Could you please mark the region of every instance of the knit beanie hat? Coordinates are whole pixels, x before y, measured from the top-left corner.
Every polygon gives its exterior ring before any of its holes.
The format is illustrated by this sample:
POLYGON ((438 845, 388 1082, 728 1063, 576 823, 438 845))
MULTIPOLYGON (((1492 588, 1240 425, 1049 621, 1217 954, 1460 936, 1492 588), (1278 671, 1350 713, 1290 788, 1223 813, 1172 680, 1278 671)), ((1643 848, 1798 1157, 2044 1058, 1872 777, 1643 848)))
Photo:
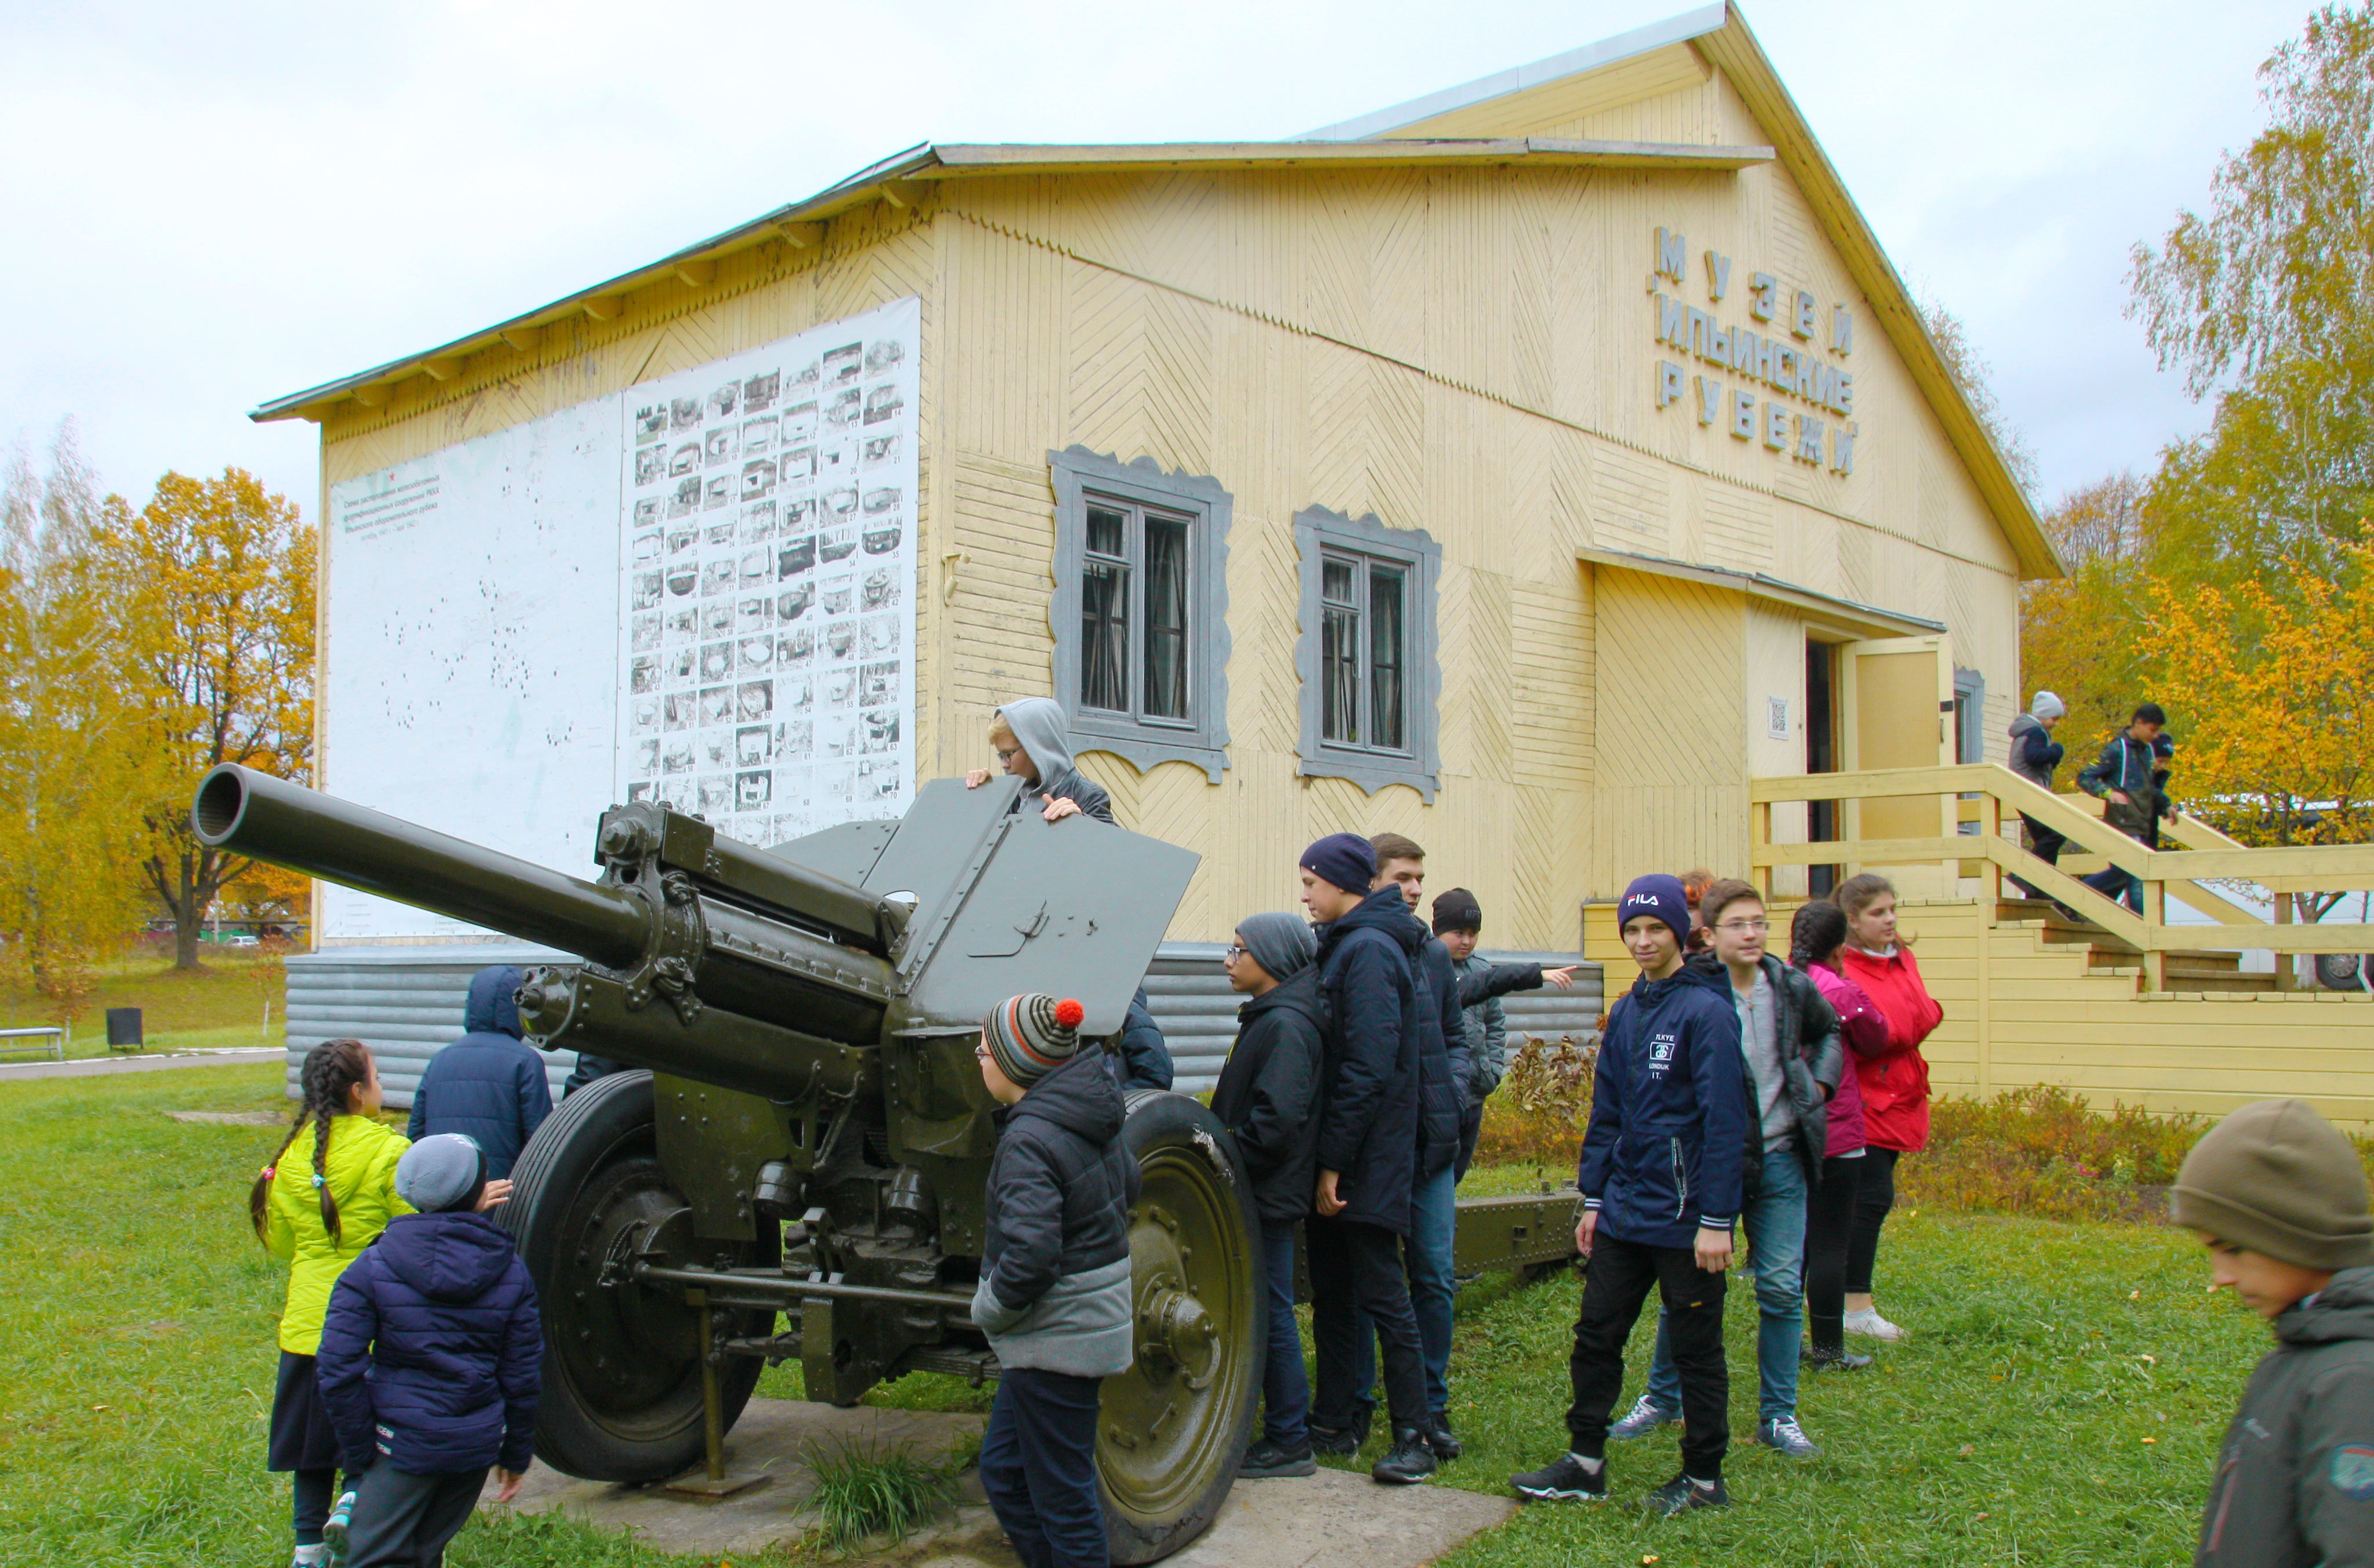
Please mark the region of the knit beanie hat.
POLYGON ((1334 886, 1345 891, 1366 892, 1375 879, 1377 864, 1373 848, 1369 840, 1354 834, 1341 833, 1327 836, 1310 845, 1300 859, 1299 866, 1334 886))
POLYGON ((1481 920, 1480 904, 1473 893, 1463 888, 1452 888, 1438 895, 1433 903, 1432 930, 1438 935, 1452 930, 1480 931, 1481 920))
POLYGON ((2055 694, 2048 690, 2040 690, 2036 693, 2029 708, 2030 713, 2039 720, 2048 720, 2065 715, 2067 711, 2065 702, 2055 694))
POLYGON ((1263 912, 1248 917, 1238 924, 1237 936, 1248 954, 1274 979, 1282 982, 1310 965, 1316 958, 1316 941, 1310 925, 1303 918, 1287 912, 1263 912))
POLYGON ((1013 996, 992 1010, 983 1022, 983 1033, 991 1053, 1003 1073, 1018 1087, 1027 1088, 1076 1054, 1080 1044, 1077 1029, 1086 1015, 1083 1004, 1074 999, 1058 1000, 1041 992, 1013 996))
POLYGON ((2351 1142, 2303 1100, 2275 1098, 2249 1105, 2228 1115, 2201 1139, 2187 1156, 2170 1190, 2170 1216, 2180 1224, 2204 1232, 2222 1242, 2302 1268, 2333 1271, 2374 1265, 2374 1223, 2365 1170, 2351 1142))
POLYGON ((465 1134, 449 1133, 428 1136, 412 1144, 398 1160, 394 1176, 395 1194, 418 1212, 430 1213, 474 1208, 486 1181, 484 1154, 476 1141, 465 1134))
POLYGON ((1656 873, 1636 878, 1628 887, 1618 906, 1618 930, 1638 917, 1648 916, 1661 919, 1672 929, 1678 942, 1687 946, 1693 923, 1686 892, 1680 879, 1667 874, 1656 873))

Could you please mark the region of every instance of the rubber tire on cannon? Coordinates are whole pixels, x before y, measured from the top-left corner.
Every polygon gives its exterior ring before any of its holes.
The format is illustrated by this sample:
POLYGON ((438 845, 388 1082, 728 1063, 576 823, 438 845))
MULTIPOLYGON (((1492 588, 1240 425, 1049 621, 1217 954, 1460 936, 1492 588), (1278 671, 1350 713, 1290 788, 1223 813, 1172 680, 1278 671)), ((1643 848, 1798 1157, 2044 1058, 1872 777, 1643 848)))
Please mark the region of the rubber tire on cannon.
MULTIPOLYGON (((543 1319, 545 1358, 535 1437, 535 1455, 565 1474, 603 1481, 647 1481, 677 1474, 701 1460, 704 1449, 699 1316, 681 1290, 600 1281, 605 1268, 645 1223, 662 1223, 684 1205, 655 1155, 655 1098, 650 1071, 611 1073, 570 1094, 542 1124, 512 1168, 513 1198, 499 1211, 537 1287, 543 1319)), ((718 1373, 724 1422, 729 1429, 746 1403, 763 1368, 759 1360, 727 1358, 718 1373)), ((710 1243, 704 1261, 748 1264, 771 1260, 762 1243, 728 1249, 710 1243)), ((762 1335, 771 1331, 771 1313, 744 1309, 725 1315, 735 1334, 762 1335)))

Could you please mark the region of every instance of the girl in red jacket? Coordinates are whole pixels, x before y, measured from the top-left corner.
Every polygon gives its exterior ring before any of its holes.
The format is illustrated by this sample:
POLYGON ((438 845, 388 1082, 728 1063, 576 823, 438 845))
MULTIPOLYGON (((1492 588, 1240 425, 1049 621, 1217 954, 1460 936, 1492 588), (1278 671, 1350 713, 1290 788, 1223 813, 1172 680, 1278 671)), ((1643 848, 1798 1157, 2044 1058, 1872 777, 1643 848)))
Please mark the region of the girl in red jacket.
POLYGON ((1929 1074, 1920 1047, 1942 1020, 1942 1009, 1927 991, 1909 945, 1898 937, 1896 891, 1886 878, 1866 872, 1841 883, 1832 897, 1848 918, 1848 941, 1839 954, 1845 978, 1853 981, 1884 1013, 1890 1025, 1886 1047, 1872 1055, 1853 1054, 1869 1138, 1847 1258, 1844 1331, 1884 1340, 1900 1340, 1904 1330, 1877 1313, 1872 1299, 1873 1269, 1881 1229, 1894 1201, 1894 1169, 1900 1154, 1924 1149, 1929 1135, 1929 1074))

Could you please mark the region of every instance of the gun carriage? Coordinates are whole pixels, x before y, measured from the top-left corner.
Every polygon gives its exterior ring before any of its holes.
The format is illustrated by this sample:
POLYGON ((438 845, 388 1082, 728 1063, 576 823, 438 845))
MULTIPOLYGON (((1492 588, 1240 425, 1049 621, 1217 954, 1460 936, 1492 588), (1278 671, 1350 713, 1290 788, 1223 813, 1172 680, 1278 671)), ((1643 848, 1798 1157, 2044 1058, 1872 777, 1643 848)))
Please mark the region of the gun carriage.
MULTIPOLYGON (((1198 860, 1190 851, 1091 821, 1012 812, 1019 781, 928 783, 903 820, 844 825, 762 850, 652 802, 614 806, 600 819, 591 883, 229 764, 200 781, 192 819, 203 841, 576 955, 527 972, 518 996, 523 1026, 535 1042, 629 1064, 563 1100, 520 1155, 503 1217, 538 1285, 547 1348, 536 1445, 549 1464, 582 1479, 647 1482, 711 1461, 769 1363, 797 1360, 808 1398, 850 1406, 876 1383, 919 1370, 993 1378, 995 1360, 968 1317, 983 1233, 982 1189, 996 1129, 973 1053, 981 1016, 1005 996, 1040 989, 1080 999, 1086 1036, 1114 1036, 1198 860)), ((1223 1503, 1252 1430, 1263 1350, 1257 1221, 1231 1139, 1203 1105, 1181 1094, 1133 1092, 1122 1136, 1145 1179, 1130 1224, 1137 1361, 1104 1385, 1098 1455, 1115 1561, 1150 1562, 1192 1541, 1223 1503)), ((1571 1193, 1463 1204, 1461 1267, 1545 1266, 1570 1253, 1571 1193)))

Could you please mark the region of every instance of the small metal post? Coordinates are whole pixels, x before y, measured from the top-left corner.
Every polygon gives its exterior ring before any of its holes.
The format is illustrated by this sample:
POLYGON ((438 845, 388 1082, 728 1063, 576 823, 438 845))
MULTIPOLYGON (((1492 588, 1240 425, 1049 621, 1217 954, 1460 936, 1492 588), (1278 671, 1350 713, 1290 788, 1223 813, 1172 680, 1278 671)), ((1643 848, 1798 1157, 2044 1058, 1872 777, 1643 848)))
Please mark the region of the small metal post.
POLYGON ((703 1424, 707 1478, 712 1484, 723 1482, 726 1474, 722 1442, 723 1429, 711 1308, 705 1290, 689 1292, 698 1309, 703 1409, 703 1424))

